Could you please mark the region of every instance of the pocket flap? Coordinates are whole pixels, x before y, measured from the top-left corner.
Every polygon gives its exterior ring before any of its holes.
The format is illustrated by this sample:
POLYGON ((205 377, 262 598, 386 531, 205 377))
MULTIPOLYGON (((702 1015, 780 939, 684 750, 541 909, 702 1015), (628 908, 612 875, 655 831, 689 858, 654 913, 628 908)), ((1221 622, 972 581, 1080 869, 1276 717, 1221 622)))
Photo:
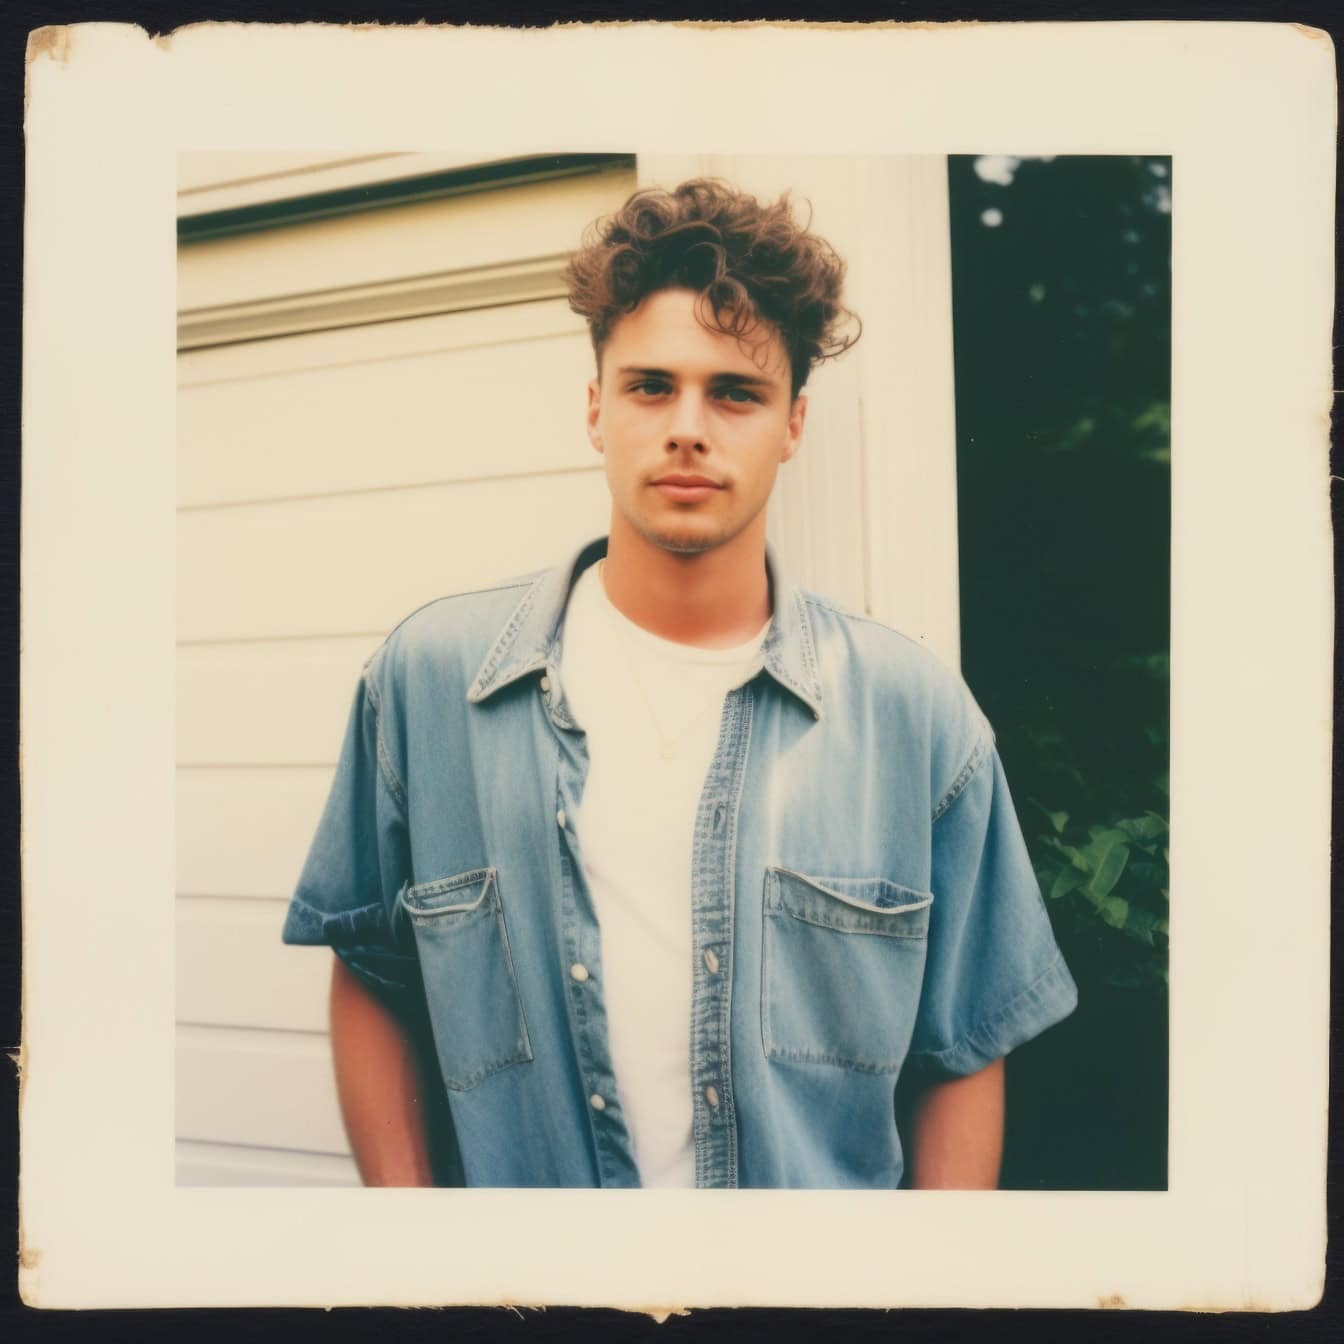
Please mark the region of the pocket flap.
POLYGON ((462 915, 475 911, 490 904, 495 888, 496 868, 482 868, 416 885, 406 885, 399 894, 399 901, 408 914, 419 919, 457 914, 462 915))
POLYGON ((925 938, 933 895, 880 878, 812 877, 788 869, 773 867, 767 870, 766 907, 812 924, 845 932, 869 933, 892 937, 925 938))

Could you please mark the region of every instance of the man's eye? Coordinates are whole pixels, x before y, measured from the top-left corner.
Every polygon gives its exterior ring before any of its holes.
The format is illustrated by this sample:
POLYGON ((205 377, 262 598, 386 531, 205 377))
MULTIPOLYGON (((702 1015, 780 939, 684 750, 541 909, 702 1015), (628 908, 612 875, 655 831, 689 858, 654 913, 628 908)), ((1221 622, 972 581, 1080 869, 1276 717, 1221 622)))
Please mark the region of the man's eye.
POLYGON ((647 395, 661 395, 668 391, 668 386, 665 382, 654 379, 643 379, 631 385, 630 391, 647 395))
POLYGON ((759 396, 744 387, 736 386, 727 386, 719 390, 719 395, 724 398, 737 404, 742 404, 761 401, 759 396))

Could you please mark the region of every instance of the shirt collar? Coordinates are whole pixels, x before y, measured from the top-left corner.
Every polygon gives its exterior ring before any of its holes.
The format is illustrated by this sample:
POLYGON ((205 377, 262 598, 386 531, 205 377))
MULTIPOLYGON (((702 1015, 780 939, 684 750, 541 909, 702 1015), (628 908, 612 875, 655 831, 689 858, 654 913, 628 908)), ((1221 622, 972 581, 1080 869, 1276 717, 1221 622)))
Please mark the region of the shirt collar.
MULTIPOLYGON (((564 614, 568 596, 580 573, 607 553, 606 537, 586 543, 565 564, 542 572, 533 581, 491 647, 466 695, 469 701, 478 704, 512 682, 558 663, 564 614)), ((789 581, 772 546, 767 542, 765 556, 772 597, 773 617, 760 651, 764 670, 806 705, 818 720, 822 715, 821 694, 812 629, 803 592, 789 581)))

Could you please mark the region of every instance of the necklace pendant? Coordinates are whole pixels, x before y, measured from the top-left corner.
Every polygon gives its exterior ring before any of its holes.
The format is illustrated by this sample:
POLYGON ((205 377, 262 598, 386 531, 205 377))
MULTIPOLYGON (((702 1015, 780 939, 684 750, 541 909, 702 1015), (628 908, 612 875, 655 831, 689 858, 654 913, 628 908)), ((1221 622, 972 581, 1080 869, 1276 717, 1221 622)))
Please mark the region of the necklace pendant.
POLYGON ((659 754, 662 759, 667 760, 672 760, 675 756, 675 748, 672 743, 664 742, 660 742, 659 749, 659 754))

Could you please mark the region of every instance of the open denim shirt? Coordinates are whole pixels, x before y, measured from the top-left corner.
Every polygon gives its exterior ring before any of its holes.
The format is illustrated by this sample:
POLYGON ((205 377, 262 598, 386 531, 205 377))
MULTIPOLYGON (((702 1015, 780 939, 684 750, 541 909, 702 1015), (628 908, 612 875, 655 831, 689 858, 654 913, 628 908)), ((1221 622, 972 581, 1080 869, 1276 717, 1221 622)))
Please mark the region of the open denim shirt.
MULTIPOLYGON (((1077 993, 1052 935, 988 725, 962 682, 911 639, 790 585, 769 553, 773 614, 759 674, 726 697, 693 833, 690 1054, 696 1182, 701 1187, 896 1187, 904 1170, 892 1095, 906 1064, 943 1077, 974 1072, 1070 1013, 1077 993)), ((585 735, 568 710, 560 675, 565 602, 576 575, 606 551, 598 540, 563 567, 431 603, 402 622, 364 667, 333 785, 283 929, 287 943, 329 943, 368 987, 403 1011, 427 1009, 467 1185, 626 1187, 640 1184, 609 1052, 599 931, 572 823, 588 769, 585 735)))

